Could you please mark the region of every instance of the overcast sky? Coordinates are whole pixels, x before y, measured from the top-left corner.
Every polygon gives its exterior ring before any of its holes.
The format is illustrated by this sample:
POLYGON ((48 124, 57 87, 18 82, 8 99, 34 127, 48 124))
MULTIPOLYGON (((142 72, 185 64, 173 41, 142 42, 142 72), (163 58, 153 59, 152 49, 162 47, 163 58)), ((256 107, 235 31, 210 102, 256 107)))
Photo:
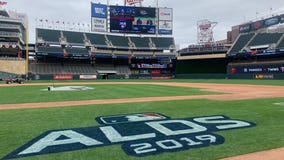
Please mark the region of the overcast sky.
MULTIPOLYGON (((177 45, 184 46, 197 43, 197 21, 205 19, 218 23, 214 30, 214 36, 215 40, 219 40, 226 39, 226 32, 230 30, 232 26, 236 25, 264 16, 281 13, 284 13, 284 0, 159 0, 159 7, 164 7, 173 8, 174 16, 174 24, 173 35, 177 45)), ((34 42, 35 37, 34 32, 36 24, 36 19, 48 19, 50 23, 52 21, 56 22, 57 21, 75 23, 73 22, 84 24, 90 23, 91 19, 91 9, 90 4, 91 0, 5 0, 9 3, 5 8, 9 10, 26 13, 29 17, 30 35, 30 41, 34 42)), ((143 6, 156 6, 156 0, 144 0, 143 6)), ((110 0, 110 4, 116 4, 123 5, 124 0, 110 0)), ((92 0, 92 2, 98 2, 106 4, 106 0, 92 0)))

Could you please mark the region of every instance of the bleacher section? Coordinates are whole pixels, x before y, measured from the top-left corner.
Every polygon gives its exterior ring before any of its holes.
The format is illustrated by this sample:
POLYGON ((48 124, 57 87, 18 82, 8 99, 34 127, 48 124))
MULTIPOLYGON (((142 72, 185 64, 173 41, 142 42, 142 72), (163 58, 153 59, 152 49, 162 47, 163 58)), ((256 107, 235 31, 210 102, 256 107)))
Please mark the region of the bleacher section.
POLYGON ((125 49, 146 50, 160 50, 158 51, 173 49, 175 45, 173 37, 143 37, 121 36, 105 34, 89 33, 80 32, 66 31, 55 30, 43 29, 36 29, 37 33, 37 43, 40 43, 39 40, 44 40, 42 41, 48 44, 60 44, 60 38, 65 38, 67 45, 76 46, 85 46, 85 40, 90 42, 93 46, 100 49, 101 48, 109 50, 112 50, 113 48, 125 50, 125 49), (130 42, 134 43, 133 46, 130 42), (137 48, 132 48, 135 46, 137 48))
POLYGON ((173 38, 163 37, 164 38, 158 37, 153 37, 151 38, 153 43, 154 43, 156 48, 159 49, 170 49, 175 43, 174 44, 174 40, 173 38))
POLYGON ((282 33, 261 33, 257 34, 254 38, 248 45, 249 46, 253 46, 268 45, 275 43, 276 44, 281 37, 282 35, 282 33))
POLYGON ((150 41, 148 37, 140 37, 142 38, 138 37, 131 37, 131 41, 135 44, 136 48, 141 49, 150 48, 149 44, 150 42, 150 41))
POLYGON ((277 48, 282 49, 280 48, 284 48, 284 37, 278 45, 277 48))
POLYGON ((29 72, 31 72, 33 74, 47 75, 60 74, 71 74, 76 75, 87 74, 94 75, 98 74, 98 71, 113 71, 117 73, 118 75, 122 75, 129 74, 130 72, 130 70, 128 66, 127 65, 123 65, 114 67, 113 65, 109 65, 97 64, 93 66, 89 65, 79 64, 66 64, 62 65, 58 63, 31 63, 29 66, 29 72))
POLYGON ((123 36, 119 36, 107 35, 109 41, 111 41, 113 46, 119 48, 129 48, 129 41, 127 37, 123 36))
POLYGON ((68 43, 74 44, 78 44, 81 45, 79 44, 83 45, 82 44, 84 45, 84 34, 81 32, 76 32, 66 31, 62 31, 64 36, 67 40, 68 43))
POLYGON ((35 63, 29 65, 29 71, 34 74, 43 74, 41 75, 48 74, 96 74, 96 70, 91 66, 85 65, 70 65, 66 64, 62 65, 60 64, 49 64, 51 63, 45 64, 43 63, 39 64, 35 63))
POLYGON ((284 41, 284 33, 280 32, 275 32, 271 33, 254 33, 244 34, 240 35, 232 47, 227 53, 228 57, 243 58, 259 56, 270 58, 274 57, 278 55, 283 55, 284 41))
POLYGON ((131 72, 129 66, 125 65, 122 65, 115 67, 116 72, 117 70, 117 74, 124 75, 131 74, 131 72))
POLYGON ((251 39, 254 35, 254 33, 249 33, 251 34, 244 34, 240 35, 238 39, 237 40, 234 45, 229 52, 232 53, 236 53, 242 50, 245 46, 251 39))
POLYGON ((90 33, 69 31, 58 31, 43 29, 37 29, 37 40, 35 46, 36 50, 35 51, 34 61, 29 66, 29 75, 36 79, 50 79, 54 78, 54 74, 63 75, 67 74, 72 75, 77 79, 81 76, 88 75, 97 76, 97 78, 105 79, 112 78, 151 78, 153 77, 158 78, 171 77, 174 73, 173 67, 167 67, 167 64, 173 65, 175 59, 174 44, 174 39, 170 37, 151 37, 148 34, 146 37, 132 36, 127 35, 90 33), (166 64, 166 67, 160 68, 147 68, 132 67, 139 63, 156 64, 166 64))
POLYGON ((100 34, 86 33, 85 33, 87 37, 94 46, 99 47, 105 47, 107 46, 106 42, 105 35, 100 34))
POLYGON ((59 43, 59 38, 61 37, 60 32, 59 30, 54 30, 42 29, 38 29, 36 30, 37 32, 37 37, 43 38, 42 39, 46 42, 55 42, 59 43))

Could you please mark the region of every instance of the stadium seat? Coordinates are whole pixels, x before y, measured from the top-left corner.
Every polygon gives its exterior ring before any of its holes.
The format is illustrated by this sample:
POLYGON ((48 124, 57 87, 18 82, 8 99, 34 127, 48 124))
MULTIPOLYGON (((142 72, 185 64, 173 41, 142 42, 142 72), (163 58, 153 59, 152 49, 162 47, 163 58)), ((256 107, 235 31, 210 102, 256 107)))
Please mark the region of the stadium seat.
POLYGON ((254 38, 248 45, 248 46, 252 46, 267 45, 275 43, 276 44, 281 37, 282 35, 282 33, 261 33, 257 34, 254 38))
POLYGON ((43 39, 44 41, 49 42, 55 42, 59 43, 59 38, 61 37, 60 32, 59 30, 55 30, 41 29, 36 29, 37 35, 37 37, 39 37, 43 39))
POLYGON ((123 36, 117 36, 111 35, 107 35, 109 41, 111 41, 111 42, 114 47, 121 48, 127 48, 131 47, 129 45, 129 41, 127 37, 123 36))
POLYGON ((64 36, 67 40, 68 43, 72 45, 72 44, 83 45, 84 45, 84 36, 82 32, 76 32, 66 31, 62 31, 64 36))
POLYGON ((139 49, 149 49, 150 47, 149 45, 150 41, 148 37, 131 37, 131 41, 134 43, 136 48, 139 49))
POLYGON ((106 42, 105 35, 101 34, 85 33, 87 37, 94 46, 99 47, 105 47, 107 46, 106 42))
POLYGON ((155 45, 156 48, 159 49, 170 49, 173 45, 174 47, 175 42, 174 44, 174 40, 171 36, 170 38, 168 37, 151 37, 152 41, 155 45))
POLYGON ((235 43, 232 47, 230 51, 228 52, 232 53, 236 53, 240 52, 251 39, 254 35, 254 33, 249 33, 251 34, 244 34, 240 35, 236 42, 235 43))

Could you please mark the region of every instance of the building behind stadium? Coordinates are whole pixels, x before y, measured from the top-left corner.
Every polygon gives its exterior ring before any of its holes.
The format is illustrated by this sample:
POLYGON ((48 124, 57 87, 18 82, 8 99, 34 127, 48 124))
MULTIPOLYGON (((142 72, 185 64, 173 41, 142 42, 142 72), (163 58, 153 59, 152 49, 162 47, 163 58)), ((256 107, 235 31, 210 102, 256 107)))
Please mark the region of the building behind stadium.
POLYGON ((13 12, 13 11, 0 10, 0 79, 2 79, 14 77, 22 75, 25 75, 27 71, 26 62, 26 52, 25 48, 27 40, 27 15, 22 13, 13 12))

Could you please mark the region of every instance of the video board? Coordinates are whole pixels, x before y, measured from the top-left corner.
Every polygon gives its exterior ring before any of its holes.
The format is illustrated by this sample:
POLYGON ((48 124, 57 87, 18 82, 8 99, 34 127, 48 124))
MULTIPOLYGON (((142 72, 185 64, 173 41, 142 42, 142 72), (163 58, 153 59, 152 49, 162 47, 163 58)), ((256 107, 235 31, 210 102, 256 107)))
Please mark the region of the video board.
POLYGON ((155 34, 156 32, 156 25, 157 27, 156 20, 156 8, 137 7, 121 6, 110 6, 110 32, 117 33, 127 33, 148 34, 155 34))

